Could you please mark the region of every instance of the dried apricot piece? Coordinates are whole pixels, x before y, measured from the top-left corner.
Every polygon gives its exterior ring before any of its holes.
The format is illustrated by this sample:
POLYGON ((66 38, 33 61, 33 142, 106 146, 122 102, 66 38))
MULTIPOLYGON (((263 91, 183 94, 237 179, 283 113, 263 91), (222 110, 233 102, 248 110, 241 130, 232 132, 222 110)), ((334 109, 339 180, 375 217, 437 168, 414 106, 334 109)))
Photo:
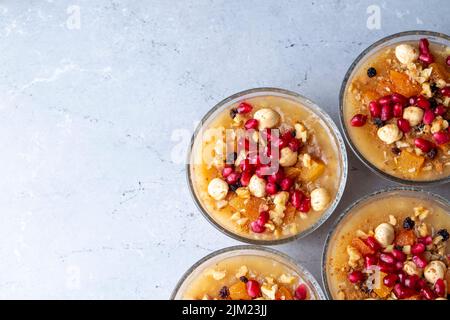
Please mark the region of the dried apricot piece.
POLYGON ((443 80, 447 82, 450 80, 450 73, 448 70, 447 72, 447 67, 442 64, 437 63, 433 63, 428 66, 431 68, 432 68, 431 79, 435 81, 439 80, 443 80))
POLYGON ((418 95, 422 90, 421 86, 416 82, 411 80, 407 74, 403 73, 394 70, 390 70, 390 79, 393 85, 394 89, 394 91, 403 95, 407 97, 418 95))
POLYGON ((229 297, 233 300, 251 300, 251 298, 248 294, 247 292, 246 285, 244 282, 238 282, 229 287, 229 297))
POLYGON ((289 178, 296 179, 301 173, 301 169, 297 167, 288 167, 284 169, 285 175, 285 176, 289 178))
POLYGON ((296 214, 296 210, 294 206, 293 207, 290 203, 286 205, 286 208, 284 212, 285 215, 283 221, 287 224, 291 223, 295 221, 296 214))
POLYGON ((278 300, 293 300, 293 297, 289 290, 285 287, 284 286, 280 286, 278 289, 278 290, 275 295, 275 299, 278 300))
POLYGON ((392 288, 387 287, 383 282, 384 277, 388 274, 385 273, 380 271, 379 276, 379 288, 378 286, 374 286, 376 287, 372 290, 381 298, 384 298, 388 296, 390 293, 392 289, 392 288))
POLYGON ((243 213, 245 216, 251 220, 256 220, 259 216, 260 212, 260 208, 262 205, 266 203, 265 200, 259 198, 253 197, 251 197, 246 203, 244 207, 245 211, 243 213))
POLYGON ((375 253, 375 251, 365 243, 362 239, 358 238, 353 238, 351 242, 351 245, 355 248, 364 256, 371 255, 375 253))
POLYGON ((395 244, 401 246, 412 245, 415 243, 416 237, 413 230, 402 230, 397 233, 394 243, 395 241, 395 244))
POLYGON ((425 159, 423 156, 420 156, 405 150, 403 150, 400 155, 398 159, 398 168, 404 176, 409 177, 414 177, 418 175, 424 165, 425 159))
POLYGON ((316 180, 320 175, 322 175, 325 170, 325 166, 321 161, 317 160, 311 160, 311 165, 308 167, 302 167, 300 177, 302 181, 308 181, 308 182, 316 180))

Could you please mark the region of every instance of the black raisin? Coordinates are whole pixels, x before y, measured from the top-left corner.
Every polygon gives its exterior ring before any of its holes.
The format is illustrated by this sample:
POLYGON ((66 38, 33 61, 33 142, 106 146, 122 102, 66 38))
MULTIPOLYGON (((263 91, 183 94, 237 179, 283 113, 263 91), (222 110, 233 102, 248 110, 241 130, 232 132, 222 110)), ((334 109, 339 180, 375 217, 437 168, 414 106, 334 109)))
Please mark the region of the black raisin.
POLYGON ((292 130, 294 131, 291 131, 291 135, 294 139, 296 136, 296 130, 292 130))
POLYGON ((432 148, 429 152, 426 153, 428 154, 426 154, 428 158, 432 160, 436 157, 437 153, 438 152, 436 148, 432 148))
POLYGON ((242 185, 240 181, 238 181, 238 182, 232 185, 230 185, 230 189, 234 192, 239 188, 243 186, 242 185))
POLYGON ((229 290, 227 286, 225 286, 220 289, 219 294, 220 298, 225 299, 229 297, 229 290))
POLYGON ((448 240, 450 236, 448 231, 446 229, 442 229, 440 230, 436 233, 442 237, 444 241, 447 241, 448 240))
POLYGON ((436 100, 434 98, 430 98, 432 99, 429 99, 430 104, 430 108, 433 110, 435 110, 438 104, 436 100))
POLYGON ((403 228, 409 230, 410 230, 414 228, 415 222, 409 217, 407 217, 403 222, 403 228))
POLYGON ((247 277, 243 276, 242 276, 239 278, 241 282, 247 283, 248 281, 247 277))
POLYGON ((391 147, 391 152, 395 154, 396 155, 400 155, 401 151, 398 147, 393 147, 392 149, 391 147))
POLYGON ((233 120, 234 119, 238 112, 237 109, 234 108, 230 110, 230 116, 233 120))
POLYGON ((377 72, 375 68, 371 67, 367 70, 367 73, 368 77, 372 78, 372 77, 376 76, 377 72))
POLYGON ((436 84, 437 83, 432 83, 430 86, 431 91, 434 95, 438 90, 439 89, 436 84))
POLYGON ((374 124, 379 128, 384 126, 385 122, 383 121, 379 118, 374 118, 373 121, 374 124))

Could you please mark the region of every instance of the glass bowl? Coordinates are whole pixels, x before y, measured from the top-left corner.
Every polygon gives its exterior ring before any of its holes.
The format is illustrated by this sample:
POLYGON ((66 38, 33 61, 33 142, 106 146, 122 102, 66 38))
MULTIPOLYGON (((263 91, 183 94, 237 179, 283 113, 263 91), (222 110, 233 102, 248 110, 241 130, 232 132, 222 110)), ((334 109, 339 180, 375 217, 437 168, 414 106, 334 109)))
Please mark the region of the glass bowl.
POLYGON ((391 197, 404 197, 414 199, 422 200, 445 209, 450 219, 450 202, 446 199, 436 194, 412 187, 394 187, 377 191, 361 198, 352 203, 336 220, 331 228, 331 230, 326 239, 322 255, 322 281, 328 299, 333 299, 332 289, 333 285, 330 285, 330 279, 328 273, 329 259, 333 256, 332 252, 336 247, 336 236, 340 238, 341 234, 337 234, 345 227, 348 226, 355 217, 359 210, 364 207, 380 200, 384 200, 391 197))
POLYGON ((404 185, 421 186, 429 186, 442 184, 450 181, 450 176, 434 180, 417 180, 403 179, 390 174, 382 170, 376 166, 363 155, 353 141, 348 130, 348 124, 345 120, 344 110, 345 98, 347 89, 352 80, 354 75, 367 60, 382 49, 393 45, 399 43, 411 41, 417 41, 422 38, 426 37, 431 43, 436 43, 450 46, 450 37, 445 34, 436 32, 416 30, 418 31, 408 31, 394 34, 381 39, 370 46, 361 53, 350 66, 344 78, 340 91, 339 104, 340 102, 340 120, 342 129, 346 140, 357 157, 372 171, 384 178, 404 185))
POLYGON ((203 118, 197 127, 192 137, 189 149, 186 168, 188 185, 191 194, 196 205, 205 218, 216 228, 233 239, 252 244, 275 245, 289 242, 307 235, 315 230, 328 219, 338 204, 344 191, 347 178, 347 169, 348 165, 345 144, 337 127, 327 113, 326 113, 312 101, 295 92, 277 88, 256 88, 234 94, 215 105, 203 118), (240 235, 228 229, 213 217, 208 211, 197 194, 193 179, 193 175, 194 150, 201 141, 198 137, 203 130, 209 125, 211 121, 225 110, 230 109, 237 102, 252 98, 262 96, 270 96, 279 97, 291 100, 301 104, 319 118, 325 126, 330 138, 334 141, 333 145, 336 151, 340 169, 339 183, 335 198, 328 208, 315 223, 305 230, 295 235, 278 239, 272 239, 268 240, 260 239, 254 239, 240 235))
POLYGON ((313 276, 309 272, 309 271, 288 256, 280 252, 270 248, 248 245, 242 245, 240 246, 234 246, 215 251, 196 262, 181 278, 173 291, 171 298, 173 300, 179 300, 183 299, 184 292, 192 282, 197 277, 204 271, 218 262, 228 258, 242 256, 255 256, 264 258, 268 258, 285 266, 296 273, 300 277, 310 290, 312 300, 324 300, 325 296, 320 286, 313 276))

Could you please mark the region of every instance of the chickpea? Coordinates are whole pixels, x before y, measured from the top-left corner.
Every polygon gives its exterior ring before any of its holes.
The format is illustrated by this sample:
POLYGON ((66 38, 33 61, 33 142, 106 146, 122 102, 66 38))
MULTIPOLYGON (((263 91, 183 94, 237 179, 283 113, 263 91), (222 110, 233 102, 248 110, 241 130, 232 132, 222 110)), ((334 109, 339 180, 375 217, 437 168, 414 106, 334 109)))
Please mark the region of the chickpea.
POLYGON ((280 117, 279 113, 272 109, 268 108, 264 108, 255 112, 254 116, 254 119, 258 120, 260 130, 262 129, 271 128, 275 127, 279 122, 281 117, 280 117))
POLYGON ((388 124, 378 129, 377 134, 380 140, 381 140, 387 144, 391 144, 399 140, 403 137, 403 133, 400 130, 396 124, 388 124))
POLYGON ((297 152, 292 151, 289 147, 284 147, 286 148, 281 149, 281 154, 279 162, 281 166, 286 167, 292 166, 295 165, 298 159, 298 155, 297 152))
POLYGON ((223 200, 226 196, 228 192, 229 188, 228 184, 223 180, 219 178, 213 178, 215 179, 211 180, 208 186, 208 192, 210 196, 216 200, 223 200))
POLYGON ((423 109, 414 106, 410 106, 406 108, 405 108, 403 112, 403 118, 407 120, 408 120, 411 126, 415 126, 421 123, 424 113, 423 109))
POLYGON ((378 242, 384 247, 386 247, 390 245, 394 241, 395 235, 394 229, 392 225, 388 223, 382 223, 376 227, 375 232, 375 237, 378 242))
POLYGON ((326 208, 328 204, 330 201, 330 196, 327 190, 326 189, 321 187, 322 188, 317 188, 312 191, 310 197, 311 195, 311 205, 314 211, 320 211, 326 208))
POLYGON ((444 279, 446 271, 446 265, 441 261, 432 261, 425 267, 424 272, 424 276, 428 282, 429 282, 434 285, 437 280, 440 279, 444 279))
POLYGON ((395 49, 395 55, 398 60, 403 64, 407 64, 411 63, 415 61, 419 58, 419 54, 418 50, 414 47, 408 44, 399 44, 395 49))
POLYGON ((414 275, 421 276, 422 272, 422 269, 418 268, 413 261, 408 261, 406 262, 405 262, 403 267, 403 271, 409 275, 414 275))
POLYGON ((260 178, 256 175, 253 175, 251 179, 250 180, 248 187, 250 191, 255 197, 260 197, 258 198, 264 197, 266 193, 265 189, 266 185, 266 183, 264 179, 260 178))

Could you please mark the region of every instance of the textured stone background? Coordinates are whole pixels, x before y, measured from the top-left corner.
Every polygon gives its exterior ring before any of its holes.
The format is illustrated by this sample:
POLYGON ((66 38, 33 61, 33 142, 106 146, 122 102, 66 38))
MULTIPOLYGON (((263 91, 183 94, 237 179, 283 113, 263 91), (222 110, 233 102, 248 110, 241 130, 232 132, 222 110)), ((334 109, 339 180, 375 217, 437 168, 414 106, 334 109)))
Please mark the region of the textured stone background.
MULTIPOLYGON (((427 29, 449 33, 450 29, 450 8, 447 1, 276 1, 36 1, 3 1, 0 7, 0 298, 167 298, 182 273, 195 261, 214 250, 238 243, 215 231, 197 211, 188 193, 183 164, 184 148, 195 123, 217 102, 235 92, 258 86, 275 86, 297 91, 314 100, 338 120, 338 93, 344 73, 354 58, 372 42, 388 34, 411 29, 427 29), (380 30, 366 24, 373 5, 380 9, 381 20, 380 30)), ((320 280, 320 261, 323 242, 333 220, 353 199, 390 184, 369 172, 350 152, 350 176, 345 196, 331 220, 308 238, 276 248, 288 253, 301 262, 320 280)), ((450 194, 448 186, 430 189, 448 198, 450 194)))

